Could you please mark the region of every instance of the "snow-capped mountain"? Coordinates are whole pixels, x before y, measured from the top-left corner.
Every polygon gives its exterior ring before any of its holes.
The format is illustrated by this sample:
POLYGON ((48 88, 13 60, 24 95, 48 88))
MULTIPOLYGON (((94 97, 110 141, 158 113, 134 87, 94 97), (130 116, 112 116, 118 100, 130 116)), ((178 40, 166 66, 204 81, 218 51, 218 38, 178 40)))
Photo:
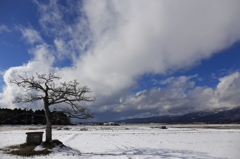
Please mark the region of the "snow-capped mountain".
POLYGON ((211 123, 240 123, 240 106, 232 108, 222 108, 210 109, 203 111, 194 112, 185 114, 186 115, 174 116, 158 116, 146 118, 140 118, 128 119, 119 121, 117 122, 134 123, 194 123, 198 122, 211 123))

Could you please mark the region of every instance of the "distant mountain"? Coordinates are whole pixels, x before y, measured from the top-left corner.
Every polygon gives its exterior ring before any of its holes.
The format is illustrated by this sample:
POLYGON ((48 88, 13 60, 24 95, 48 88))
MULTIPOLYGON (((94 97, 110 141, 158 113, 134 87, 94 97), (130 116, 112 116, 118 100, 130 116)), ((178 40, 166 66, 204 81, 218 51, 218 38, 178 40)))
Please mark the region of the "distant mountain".
POLYGON ((200 122, 207 123, 213 123, 211 124, 218 123, 240 123, 240 106, 232 108, 221 108, 211 109, 203 111, 196 112, 190 113, 184 115, 176 116, 159 116, 144 118, 136 118, 123 120, 117 121, 115 122, 122 123, 120 122, 129 123, 167 123, 171 124, 190 123, 196 123, 200 122))

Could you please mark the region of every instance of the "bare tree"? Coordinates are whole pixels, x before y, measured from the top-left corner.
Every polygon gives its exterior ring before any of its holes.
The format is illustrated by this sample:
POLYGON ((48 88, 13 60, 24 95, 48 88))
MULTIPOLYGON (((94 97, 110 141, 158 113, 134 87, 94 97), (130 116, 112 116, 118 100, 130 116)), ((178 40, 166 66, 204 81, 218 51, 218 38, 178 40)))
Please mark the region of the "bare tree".
POLYGON ((47 123, 46 124, 46 142, 52 141, 52 118, 50 110, 50 106, 57 104, 64 103, 69 107, 63 110, 65 114, 66 113, 71 117, 82 119, 92 118, 93 116, 88 110, 88 109, 77 104, 81 101, 91 102, 95 100, 95 97, 85 95, 91 92, 91 89, 86 86, 78 88, 79 83, 75 80, 73 81, 56 84, 56 81, 61 79, 60 77, 56 76, 54 72, 47 74, 40 74, 36 73, 36 75, 31 77, 25 77, 18 75, 19 79, 14 79, 10 80, 10 83, 13 83, 24 89, 28 93, 23 96, 19 96, 15 98, 14 103, 18 103, 25 102, 23 103, 33 102, 39 100, 43 100, 45 115, 47 123))

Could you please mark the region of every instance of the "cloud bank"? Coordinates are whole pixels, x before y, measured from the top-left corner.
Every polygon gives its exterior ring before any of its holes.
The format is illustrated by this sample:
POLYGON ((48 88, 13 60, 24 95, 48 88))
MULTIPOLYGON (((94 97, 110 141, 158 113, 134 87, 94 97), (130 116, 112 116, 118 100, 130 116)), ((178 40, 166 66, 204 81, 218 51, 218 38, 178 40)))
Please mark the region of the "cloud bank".
POLYGON ((203 59, 210 58, 219 51, 230 46, 240 39, 240 28, 239 11, 240 1, 236 0, 230 0, 206 1, 208 0, 194 1, 186 0, 182 1, 138 0, 122 1, 118 0, 108 1, 91 0, 78 2, 68 1, 64 5, 52 0, 48 3, 36 2, 40 15, 39 24, 42 28, 41 32, 27 28, 21 30, 23 37, 34 46, 29 51, 35 56, 25 65, 7 69, 3 77, 6 85, 1 96, 1 105, 15 107, 16 105, 9 104, 14 95, 21 91, 7 82, 17 74, 24 73, 31 74, 37 72, 47 72, 54 69, 65 81, 76 79, 82 84, 92 88, 98 100, 91 105, 91 109, 98 115, 97 119, 105 116, 105 119, 111 119, 111 115, 105 114, 113 114, 114 118, 124 118, 143 114, 149 116, 154 115, 183 113, 194 110, 200 110, 208 108, 227 106, 231 107, 239 105, 239 100, 236 96, 239 84, 239 71, 221 78, 216 88, 198 87, 192 80, 198 75, 177 77, 157 82, 168 86, 163 88, 152 88, 139 92, 133 96, 130 91, 137 87, 139 78, 145 74, 168 74, 183 69, 189 69, 200 64, 203 59), (55 68, 55 64, 66 58, 72 61, 71 66, 55 68), (41 34, 51 36, 51 40, 43 40, 41 34))

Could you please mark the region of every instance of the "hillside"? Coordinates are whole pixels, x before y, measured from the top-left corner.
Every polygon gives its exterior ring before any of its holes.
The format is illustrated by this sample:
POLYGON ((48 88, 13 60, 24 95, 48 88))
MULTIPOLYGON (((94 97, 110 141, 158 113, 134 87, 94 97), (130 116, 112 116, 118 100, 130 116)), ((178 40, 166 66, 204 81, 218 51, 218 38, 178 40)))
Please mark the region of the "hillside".
POLYGON ((159 116, 144 118, 137 118, 122 120, 116 122, 133 123, 167 123, 171 124, 178 123, 198 123, 196 122, 210 123, 214 124, 214 123, 218 124, 223 123, 240 123, 240 106, 232 108, 221 108, 205 110, 205 111, 194 112, 182 115, 176 116, 159 116))

